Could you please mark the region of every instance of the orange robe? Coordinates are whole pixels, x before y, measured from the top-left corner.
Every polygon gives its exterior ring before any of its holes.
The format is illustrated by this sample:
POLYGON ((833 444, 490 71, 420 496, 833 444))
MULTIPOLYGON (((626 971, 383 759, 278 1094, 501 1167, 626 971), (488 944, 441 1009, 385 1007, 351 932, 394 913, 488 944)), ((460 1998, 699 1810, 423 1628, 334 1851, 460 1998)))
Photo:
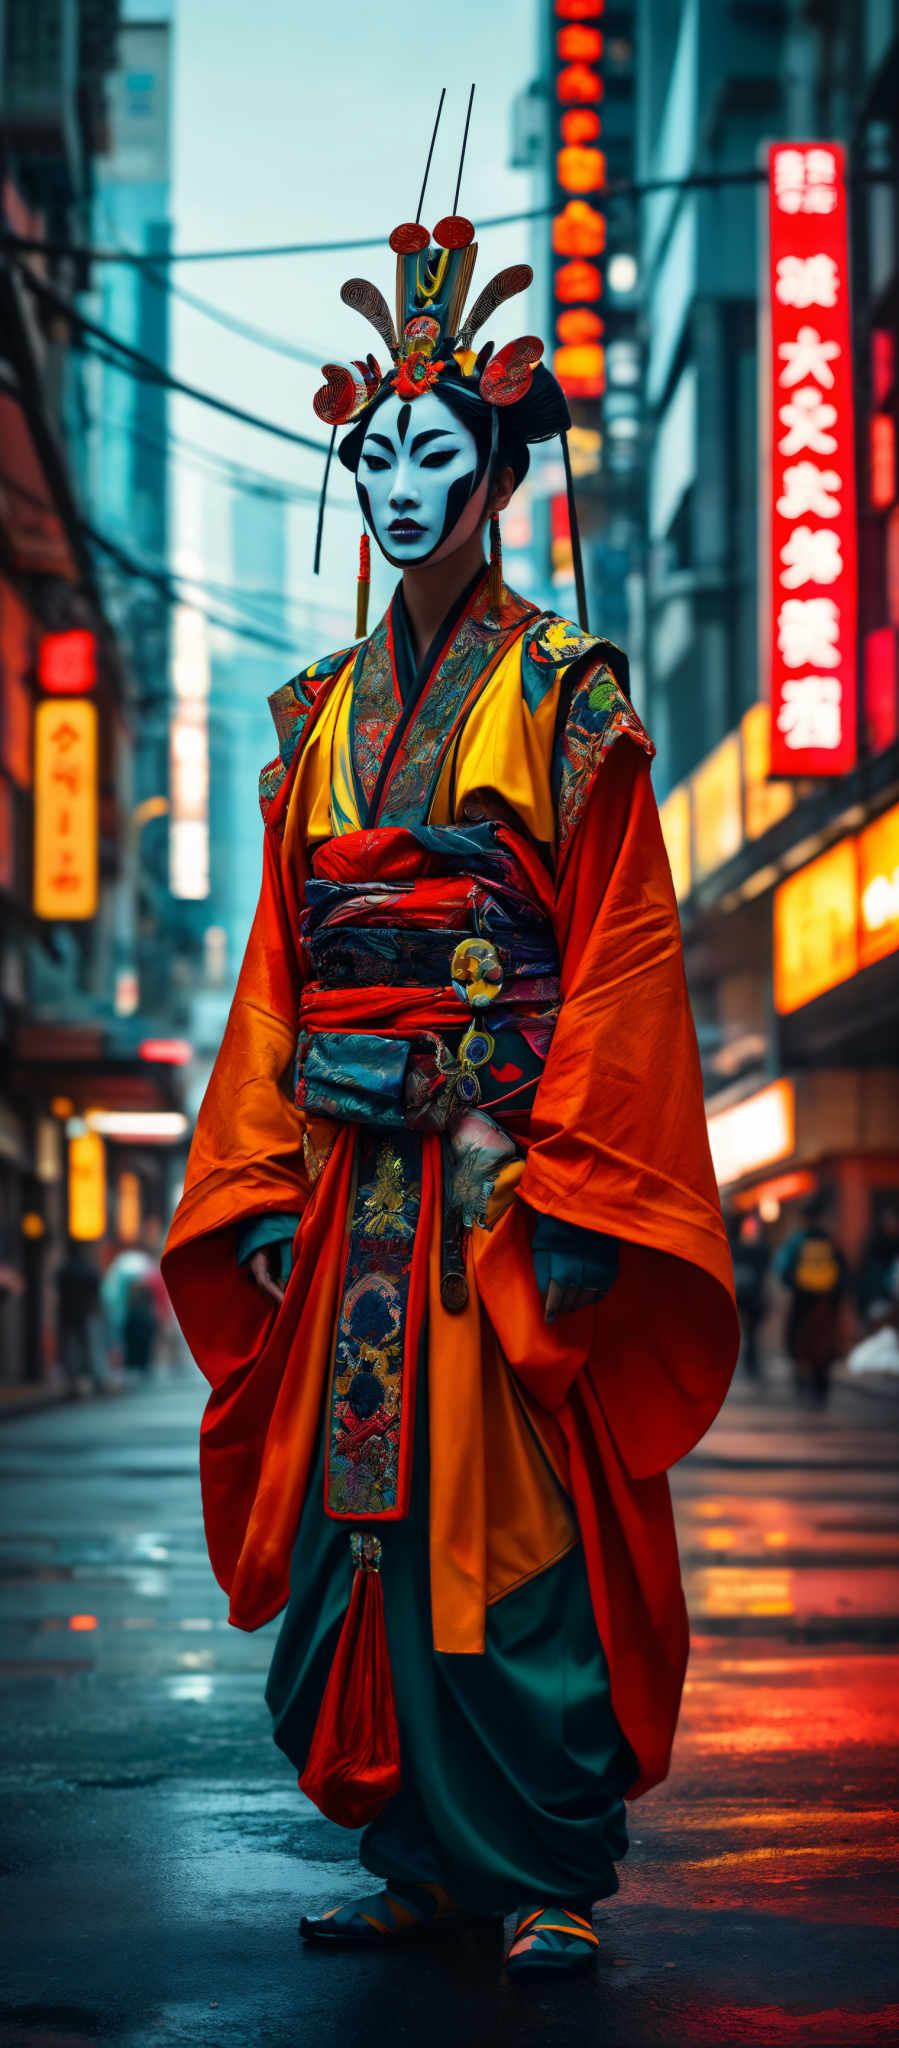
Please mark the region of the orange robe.
MULTIPOLYGON (((667 1473, 707 1430, 728 1387, 739 1340, 729 1258, 707 1140, 698 1056, 684 980, 677 910, 650 780, 650 746, 595 644, 505 593, 501 627, 488 642, 482 593, 472 613, 482 669, 459 669, 466 696, 448 765, 429 794, 428 821, 451 825, 490 815, 511 826, 553 926, 561 965, 561 1008, 519 1160, 500 1177, 485 1228, 474 1225, 468 1245, 469 1305, 450 1316, 439 1297, 439 1139, 424 1137, 419 1231, 431 1246, 418 1282, 427 1314, 432 1618, 436 1651, 481 1652, 486 1604, 549 1563, 580 1536, 617 1718, 640 1763, 634 1794, 666 1775, 689 1645, 667 1473), (529 1249, 535 1210, 613 1236, 621 1243, 619 1277, 601 1303, 546 1325, 529 1249), (567 746, 565 831, 551 773, 561 729, 567 746), (603 713, 564 725, 574 686, 603 713), (565 1491, 561 1496, 534 1446, 534 1432, 565 1491)), ((290 1082, 303 989, 298 929, 312 856, 332 835, 361 869, 378 833, 368 833, 348 759, 353 696, 366 672, 354 649, 290 685, 284 758, 262 777, 266 820, 262 892, 223 1043, 200 1114, 182 1197, 165 1250, 164 1273, 186 1339, 213 1388, 203 1421, 201 1463, 208 1550, 237 1627, 255 1629, 280 1611, 329 1375, 352 1167, 354 1131, 297 1109, 290 1082), (277 1313, 235 1261, 237 1226, 268 1211, 300 1213, 287 1296, 277 1313)), ((447 1025, 455 1002, 451 989, 434 993, 430 1016, 447 1025)), ((385 1014, 403 1006, 396 990, 382 992, 385 1014)), ((283 731, 284 692, 272 704, 283 731)))

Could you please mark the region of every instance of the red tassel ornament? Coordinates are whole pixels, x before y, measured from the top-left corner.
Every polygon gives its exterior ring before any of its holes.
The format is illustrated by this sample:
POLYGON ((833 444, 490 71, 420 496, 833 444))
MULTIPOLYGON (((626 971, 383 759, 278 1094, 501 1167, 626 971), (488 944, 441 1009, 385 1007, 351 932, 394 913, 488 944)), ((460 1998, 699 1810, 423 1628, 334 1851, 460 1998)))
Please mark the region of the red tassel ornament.
POLYGON ((359 639, 366 637, 368 629, 368 610, 370 586, 370 540, 364 531, 360 539, 359 569, 357 587, 355 637, 359 639))
POLYGON ((401 1780, 399 1736, 384 1617, 380 1566, 382 1546, 379 1537, 354 1531, 349 1538, 355 1571, 351 1597, 326 1686, 305 1767, 298 1784, 326 1817, 345 1827, 358 1828, 372 1821, 399 1789, 401 1780))

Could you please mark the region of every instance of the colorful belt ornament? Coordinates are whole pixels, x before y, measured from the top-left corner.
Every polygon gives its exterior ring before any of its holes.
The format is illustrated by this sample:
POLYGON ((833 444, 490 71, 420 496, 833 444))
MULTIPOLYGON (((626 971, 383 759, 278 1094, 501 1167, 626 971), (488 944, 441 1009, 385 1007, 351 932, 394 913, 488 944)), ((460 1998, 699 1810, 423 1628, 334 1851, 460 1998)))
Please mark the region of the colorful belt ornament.
MULTIPOLYGON (((454 950, 450 964, 452 986, 457 996, 476 1011, 485 1009, 496 1000, 503 986, 503 969, 497 949, 489 940, 473 937, 461 941, 454 950)), ((457 1096, 468 1107, 476 1106, 482 1094, 476 1069, 490 1062, 495 1050, 493 1035, 474 1017, 459 1046, 460 1075, 457 1084, 457 1096)))

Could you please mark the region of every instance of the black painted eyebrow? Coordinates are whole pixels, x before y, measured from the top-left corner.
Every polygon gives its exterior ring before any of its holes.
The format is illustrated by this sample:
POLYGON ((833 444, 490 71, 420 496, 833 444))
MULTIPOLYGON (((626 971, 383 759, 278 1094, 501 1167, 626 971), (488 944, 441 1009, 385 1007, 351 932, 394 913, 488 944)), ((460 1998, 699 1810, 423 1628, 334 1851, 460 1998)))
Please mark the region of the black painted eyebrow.
POLYGON ((410 448, 410 454, 414 455, 434 440, 452 436, 452 430, 433 429, 423 431, 414 436, 410 448))
POLYGON ((383 447, 389 454, 395 455, 395 447, 393 442, 389 438, 376 432, 371 432, 367 438, 383 447))

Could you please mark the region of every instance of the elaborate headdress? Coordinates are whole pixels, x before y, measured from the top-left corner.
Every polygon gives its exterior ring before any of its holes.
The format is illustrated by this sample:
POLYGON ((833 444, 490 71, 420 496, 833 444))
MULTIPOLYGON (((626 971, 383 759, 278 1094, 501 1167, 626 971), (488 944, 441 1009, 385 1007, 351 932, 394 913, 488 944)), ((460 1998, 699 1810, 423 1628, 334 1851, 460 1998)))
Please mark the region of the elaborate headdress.
POLYGON ((323 364, 324 383, 313 399, 314 412, 332 431, 321 495, 314 567, 319 566, 325 497, 336 434, 341 425, 353 426, 337 452, 347 468, 355 471, 372 408, 392 394, 409 401, 432 389, 452 405, 454 395, 481 402, 490 421, 491 461, 513 440, 525 453, 514 465, 518 480, 527 467, 527 444, 560 435, 567 483, 576 589, 581 626, 586 629, 585 591, 567 439, 570 416, 562 388, 541 362, 545 344, 532 334, 523 336, 496 350, 489 340, 476 353, 472 342, 496 309, 529 287, 534 275, 529 264, 517 263, 500 270, 465 311, 478 249, 473 223, 456 211, 475 86, 471 87, 453 208, 430 233, 420 219, 445 92, 441 93, 415 221, 399 224, 388 237, 396 261, 395 319, 380 288, 363 278, 351 278, 341 287, 341 300, 368 319, 389 352, 390 364, 384 373, 376 356, 323 364))

